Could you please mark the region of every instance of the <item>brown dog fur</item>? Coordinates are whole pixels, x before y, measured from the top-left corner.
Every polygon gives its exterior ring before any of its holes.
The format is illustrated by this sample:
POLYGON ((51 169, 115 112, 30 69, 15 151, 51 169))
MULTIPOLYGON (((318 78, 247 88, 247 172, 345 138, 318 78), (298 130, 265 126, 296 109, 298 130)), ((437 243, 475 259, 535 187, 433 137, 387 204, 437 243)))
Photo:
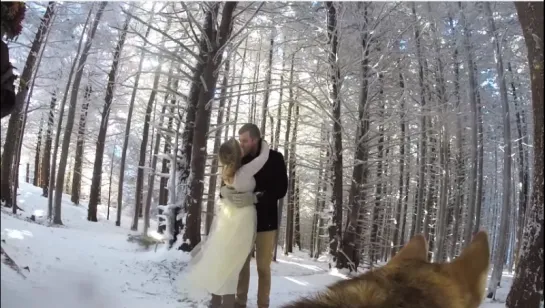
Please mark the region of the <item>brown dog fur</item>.
POLYGON ((368 272, 356 278, 341 281, 329 286, 326 291, 312 298, 303 299, 285 306, 283 308, 331 308, 335 307, 352 308, 478 308, 484 296, 490 257, 488 235, 482 230, 475 235, 471 244, 452 263, 435 264, 427 262, 428 248, 426 240, 422 235, 415 236, 384 266, 368 272))

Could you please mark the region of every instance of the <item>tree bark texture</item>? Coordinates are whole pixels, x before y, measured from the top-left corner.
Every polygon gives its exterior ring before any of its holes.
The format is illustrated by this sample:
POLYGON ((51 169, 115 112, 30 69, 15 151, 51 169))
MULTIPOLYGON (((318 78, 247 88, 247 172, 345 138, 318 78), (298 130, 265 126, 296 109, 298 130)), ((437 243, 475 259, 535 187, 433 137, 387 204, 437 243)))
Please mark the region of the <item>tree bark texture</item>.
POLYGON ((533 181, 533 189, 528 216, 525 222, 522 245, 520 252, 519 261, 511 289, 506 300, 506 308, 538 307, 543 304, 544 272, 544 234, 545 230, 544 221, 544 158, 542 154, 544 150, 544 65, 544 17, 543 13, 544 7, 543 2, 514 2, 522 28, 528 52, 528 59, 531 77, 532 100, 534 129, 534 151, 533 162, 534 166, 533 181))
POLYGON ((29 88, 29 83, 32 78, 37 58, 46 34, 49 30, 55 10, 55 2, 49 2, 33 41, 19 81, 19 88, 15 98, 15 106, 11 114, 9 122, 5 141, 2 156, 1 166, 4 166, 0 171, 0 201, 5 202, 5 206, 12 207, 12 187, 14 179, 12 177, 12 168, 17 149, 17 143, 13 141, 22 126, 20 115, 24 107, 29 88))
POLYGON ((108 2, 101 2, 96 14, 86 42, 77 66, 77 70, 71 92, 69 109, 68 111, 61 151, 60 161, 58 167, 59 167, 56 179, 54 202, 55 213, 53 220, 55 224, 62 224, 61 215, 62 191, 65 176, 71 136, 74 124, 75 113, 78 96, 79 88, 83 74, 85 65, 92 43, 97 28, 105 8, 108 2))

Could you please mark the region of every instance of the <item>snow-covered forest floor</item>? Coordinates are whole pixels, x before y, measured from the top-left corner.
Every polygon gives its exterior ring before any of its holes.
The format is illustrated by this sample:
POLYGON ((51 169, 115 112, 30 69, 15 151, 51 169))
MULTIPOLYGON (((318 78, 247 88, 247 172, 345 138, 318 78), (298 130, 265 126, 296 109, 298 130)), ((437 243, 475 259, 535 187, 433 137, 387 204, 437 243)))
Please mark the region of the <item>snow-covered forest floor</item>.
MULTIPOLYGON (((98 307, 107 308, 128 307, 132 308, 165 307, 205 307, 206 297, 196 296, 191 297, 179 286, 183 276, 183 270, 190 256, 178 251, 167 251, 162 247, 150 247, 148 251, 137 244, 126 241, 131 232, 129 228, 130 218, 125 216, 121 228, 114 225, 115 210, 111 212, 111 220, 106 220, 106 207, 100 207, 99 223, 88 222, 86 206, 73 206, 66 194, 63 201, 63 227, 47 227, 43 218, 37 218, 35 222, 29 220, 30 215, 43 216, 47 211, 47 199, 41 196, 41 189, 21 181, 19 204, 26 211, 15 217, 10 213, 11 209, 2 208, 1 221, 1 236, 4 248, 20 267, 28 267, 29 271, 23 270, 26 280, 2 263, 1 288, 1 308, 60 308, 67 307, 94 308, 98 307)), ((308 259, 308 253, 299 252, 287 257, 279 254, 278 262, 272 264, 273 281, 271 293, 271 307, 277 307, 297 298, 322 289, 327 285, 337 280, 347 278, 343 274, 329 270, 327 262, 308 259)), ((498 302, 492 304, 488 299, 482 307, 493 308, 502 308, 513 276, 504 273, 501 287, 498 291, 498 302)), ((256 262, 252 262, 252 275, 249 296, 249 307, 255 307, 257 282, 256 262)), ((152 230, 157 227, 152 222, 152 230)))

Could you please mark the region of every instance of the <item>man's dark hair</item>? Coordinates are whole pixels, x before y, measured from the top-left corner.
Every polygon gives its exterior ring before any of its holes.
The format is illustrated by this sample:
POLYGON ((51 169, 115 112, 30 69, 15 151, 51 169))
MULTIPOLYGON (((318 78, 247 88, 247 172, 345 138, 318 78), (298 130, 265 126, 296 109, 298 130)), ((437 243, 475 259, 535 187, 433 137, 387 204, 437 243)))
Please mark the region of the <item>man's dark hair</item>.
POLYGON ((260 139, 261 137, 260 128, 259 130, 258 126, 252 123, 246 123, 238 130, 239 135, 246 133, 247 131, 251 137, 254 139, 260 139))

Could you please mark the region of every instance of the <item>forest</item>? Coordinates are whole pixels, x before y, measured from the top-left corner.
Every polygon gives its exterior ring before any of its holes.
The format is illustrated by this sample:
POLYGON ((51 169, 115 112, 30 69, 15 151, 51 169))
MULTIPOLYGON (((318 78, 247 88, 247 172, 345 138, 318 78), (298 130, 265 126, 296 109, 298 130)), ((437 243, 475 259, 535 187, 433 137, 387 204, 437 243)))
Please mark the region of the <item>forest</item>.
POLYGON ((379 266, 390 259, 414 234, 424 234, 429 242, 431 262, 445 262, 456 258, 478 230, 487 230, 492 252, 487 297, 493 301, 505 273, 513 274, 513 284, 504 305, 512 307, 543 307, 543 2, 85 2, 30 2, 26 2, 21 34, 7 42, 11 62, 16 70, 17 105, 9 117, 2 118, 0 188, 3 216, 29 212, 21 188, 24 182, 39 188, 45 205, 44 222, 49 228, 66 227, 63 195, 67 195, 74 207, 86 205, 86 219, 93 224, 105 219, 121 229, 125 224, 140 241, 156 241, 151 234, 161 234, 168 249, 188 252, 205 239, 213 220, 221 182, 221 168, 217 155, 221 143, 238 136, 238 129, 245 123, 256 123, 271 148, 283 154, 288 172, 288 194, 278 204, 280 222, 274 259, 299 253, 315 260, 325 257, 329 267, 351 273, 379 266))

